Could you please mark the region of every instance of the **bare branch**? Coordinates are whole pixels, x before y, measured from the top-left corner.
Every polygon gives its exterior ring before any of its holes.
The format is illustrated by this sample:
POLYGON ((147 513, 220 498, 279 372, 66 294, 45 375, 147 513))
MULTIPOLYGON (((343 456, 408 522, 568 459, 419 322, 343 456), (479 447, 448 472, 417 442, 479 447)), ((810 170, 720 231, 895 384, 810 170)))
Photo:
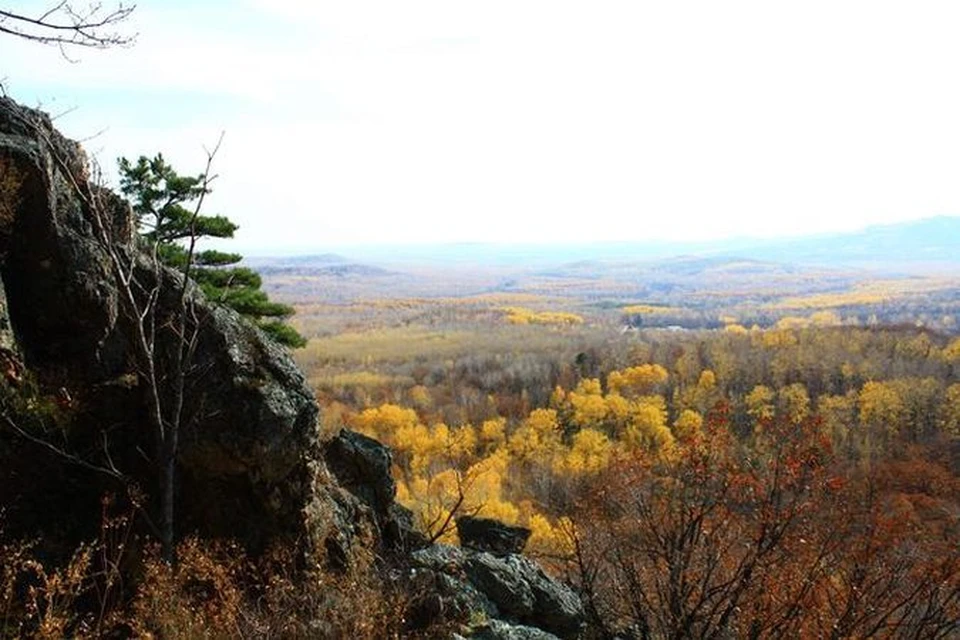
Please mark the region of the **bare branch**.
POLYGON ((430 545, 434 543, 442 537, 449 529, 454 520, 461 513, 466 497, 465 484, 472 484, 472 479, 465 479, 458 470, 456 473, 457 489, 457 500, 448 511, 447 515, 437 530, 432 529, 441 520, 442 512, 430 523, 427 529, 428 531, 435 530, 429 540, 430 545))
POLYGON ((36 16, 32 16, 3 9, 0 9, 0 32, 37 43, 58 46, 66 58, 66 48, 77 47, 101 49, 117 46, 128 46, 134 42, 136 35, 127 35, 113 30, 121 23, 127 20, 135 9, 137 5, 126 5, 121 2, 113 10, 105 10, 100 3, 92 3, 84 10, 79 10, 66 0, 62 0, 36 16))
POLYGON ((125 483, 127 480, 125 476, 114 468, 111 461, 111 467, 106 467, 92 463, 79 456, 53 444, 48 440, 33 435, 29 430, 25 429, 18 424, 6 412, 0 412, 0 417, 7 426, 21 437, 34 444, 42 447, 61 458, 73 464, 88 470, 104 474, 125 483))

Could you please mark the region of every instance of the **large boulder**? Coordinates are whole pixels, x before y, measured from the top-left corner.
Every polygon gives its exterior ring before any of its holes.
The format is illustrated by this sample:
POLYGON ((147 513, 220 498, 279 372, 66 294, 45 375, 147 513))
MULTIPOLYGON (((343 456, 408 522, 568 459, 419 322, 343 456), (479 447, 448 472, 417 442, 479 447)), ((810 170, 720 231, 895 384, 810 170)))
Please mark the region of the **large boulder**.
POLYGON ((456 519, 456 525, 461 545, 478 551, 487 551, 496 555, 517 554, 522 552, 532 531, 525 527, 511 526, 494 519, 466 515, 456 519))
POLYGON ((337 478, 340 484, 361 499, 380 515, 385 515, 394 501, 396 490, 396 483, 391 474, 392 456, 390 449, 375 439, 347 429, 342 429, 339 434, 328 443, 325 450, 325 458, 330 469, 337 478))
POLYGON ((412 553, 413 571, 424 573, 435 583, 437 591, 446 604, 440 608, 456 612, 466 612, 495 623, 477 628, 475 637, 527 637, 527 627, 565 638, 574 638, 580 635, 586 619, 580 597, 568 586, 546 574, 538 564, 519 554, 494 555, 489 552, 436 545, 412 553))
POLYGON ((342 429, 337 436, 324 444, 324 461, 340 486, 357 498, 368 509, 380 532, 380 545, 389 550, 409 551, 428 545, 427 539, 415 529, 412 511, 395 502, 396 483, 391 474, 392 456, 390 449, 375 439, 347 429, 342 429))
POLYGON ((451 616, 466 619, 479 616, 485 619, 495 619, 501 615, 499 608, 488 596, 469 581, 465 569, 468 551, 456 547, 443 544, 436 544, 416 551, 411 554, 411 571, 417 583, 429 585, 428 591, 435 593, 441 598, 442 604, 440 608, 451 616))
MULTIPOLYGON (((111 251, 133 266, 137 286, 159 289, 157 358, 163 363, 178 339, 164 324, 176 313, 182 276, 147 260, 136 245, 135 221, 128 206, 114 194, 89 182, 86 159, 80 147, 57 133, 46 115, 0 97, 0 272, 3 306, 0 322, 0 347, 20 357, 43 394, 64 399, 72 416, 57 445, 93 466, 112 467, 151 496, 157 495, 153 435, 145 423, 146 397, 139 359, 134 357, 133 317, 126 313, 111 251)), ((256 550, 278 538, 325 540, 346 516, 326 484, 334 481, 324 473, 316 427, 318 410, 313 394, 288 353, 230 310, 208 302, 192 285, 186 289, 198 330, 195 353, 187 365, 176 502, 179 532, 240 539, 256 550), (304 537, 304 509, 330 526, 304 537)), ((16 515, 47 510, 58 502, 81 505, 96 520, 99 493, 121 489, 111 478, 91 472, 89 478, 44 483, 40 473, 7 468, 2 481, 8 528, 15 528, 16 515)), ((32 457, 31 465, 53 478, 58 457, 40 447, 29 448, 6 431, 0 431, 9 446, 32 457)), ((85 470, 74 464, 68 475, 81 476, 85 470)))
POLYGON ((484 552, 474 552, 468 557, 465 567, 466 574, 471 583, 492 600, 509 618, 547 630, 564 637, 578 636, 584 621, 584 612, 581 600, 569 587, 546 574, 540 566, 524 556, 515 554, 500 557, 484 552))

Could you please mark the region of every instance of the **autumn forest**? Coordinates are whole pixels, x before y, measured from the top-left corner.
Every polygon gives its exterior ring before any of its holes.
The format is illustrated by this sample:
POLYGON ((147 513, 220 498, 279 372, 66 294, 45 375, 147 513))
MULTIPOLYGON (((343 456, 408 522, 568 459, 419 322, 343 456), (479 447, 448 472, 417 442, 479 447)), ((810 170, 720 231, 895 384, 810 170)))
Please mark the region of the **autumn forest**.
POLYGON ((526 551, 577 588, 587 605, 589 625, 597 637, 728 637, 770 638, 955 637, 960 616, 960 340, 954 335, 958 281, 944 276, 882 277, 861 273, 789 271, 766 263, 687 260, 642 268, 661 276, 631 279, 625 266, 572 265, 578 276, 535 273, 494 291, 458 295, 436 274, 398 289, 394 272, 281 264, 267 276, 267 287, 299 310, 294 323, 310 342, 295 354, 323 406, 322 428, 330 435, 345 427, 373 436, 392 447, 399 501, 414 512, 418 525, 431 540, 456 543, 455 517, 473 513, 531 529, 526 551), (337 287, 338 298, 323 300, 324 287, 337 287))
POLYGON ((960 143, 958 73, 957 3, 694 3, 180 2, 0 2, 0 267, 0 639, 295 640, 960 640, 960 143))

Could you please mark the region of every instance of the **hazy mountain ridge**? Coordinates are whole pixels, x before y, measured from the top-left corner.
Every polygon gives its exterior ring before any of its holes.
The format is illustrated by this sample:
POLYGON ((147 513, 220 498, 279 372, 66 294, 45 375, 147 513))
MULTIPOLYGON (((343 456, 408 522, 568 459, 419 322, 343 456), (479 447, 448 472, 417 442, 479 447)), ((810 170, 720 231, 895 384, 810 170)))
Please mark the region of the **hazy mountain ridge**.
POLYGON ((856 232, 792 238, 759 243, 752 247, 739 248, 736 254, 759 259, 775 259, 782 262, 875 266, 887 269, 902 267, 915 267, 919 263, 960 267, 960 217, 939 216, 915 221, 884 225, 875 225, 856 232))
POLYGON ((294 304, 318 299, 345 302, 358 299, 461 296, 489 293, 526 293, 550 295, 559 291, 586 299, 632 299, 690 303, 704 296, 720 295, 771 301, 787 295, 840 293, 871 280, 960 273, 960 217, 940 217, 906 223, 870 227, 858 232, 772 240, 757 240, 751 245, 742 239, 704 244, 632 244, 622 243, 548 246, 473 244, 357 248, 349 252, 249 259, 246 263, 263 274, 268 292, 294 304))
POLYGON ((736 238, 707 242, 675 242, 653 241, 542 245, 530 244, 466 243, 355 247, 343 250, 344 255, 332 253, 292 256, 247 258, 246 263, 264 273, 296 269, 299 275, 313 274, 324 268, 353 264, 352 271, 363 272, 361 265, 399 271, 413 271, 423 267, 449 266, 459 268, 529 269, 531 273, 568 275, 574 273, 606 272, 630 265, 657 263, 664 269, 687 269, 699 261, 704 269, 731 268, 732 263, 743 262, 740 268, 762 270, 792 269, 791 264, 878 268, 886 271, 913 270, 920 268, 960 268, 960 216, 939 216, 909 222, 871 226, 859 231, 767 239, 736 238))

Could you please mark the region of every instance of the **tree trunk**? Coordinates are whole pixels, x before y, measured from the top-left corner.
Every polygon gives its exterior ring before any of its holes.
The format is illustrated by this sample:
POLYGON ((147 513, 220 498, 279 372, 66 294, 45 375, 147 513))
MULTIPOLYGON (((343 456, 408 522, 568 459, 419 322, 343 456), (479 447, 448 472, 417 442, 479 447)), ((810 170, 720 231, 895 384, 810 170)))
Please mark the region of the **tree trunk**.
POLYGON ((161 462, 160 477, 161 505, 161 517, 160 521, 161 537, 161 552, 163 560, 168 564, 172 565, 175 560, 175 483, 177 440, 176 429, 172 429, 165 444, 161 462))

